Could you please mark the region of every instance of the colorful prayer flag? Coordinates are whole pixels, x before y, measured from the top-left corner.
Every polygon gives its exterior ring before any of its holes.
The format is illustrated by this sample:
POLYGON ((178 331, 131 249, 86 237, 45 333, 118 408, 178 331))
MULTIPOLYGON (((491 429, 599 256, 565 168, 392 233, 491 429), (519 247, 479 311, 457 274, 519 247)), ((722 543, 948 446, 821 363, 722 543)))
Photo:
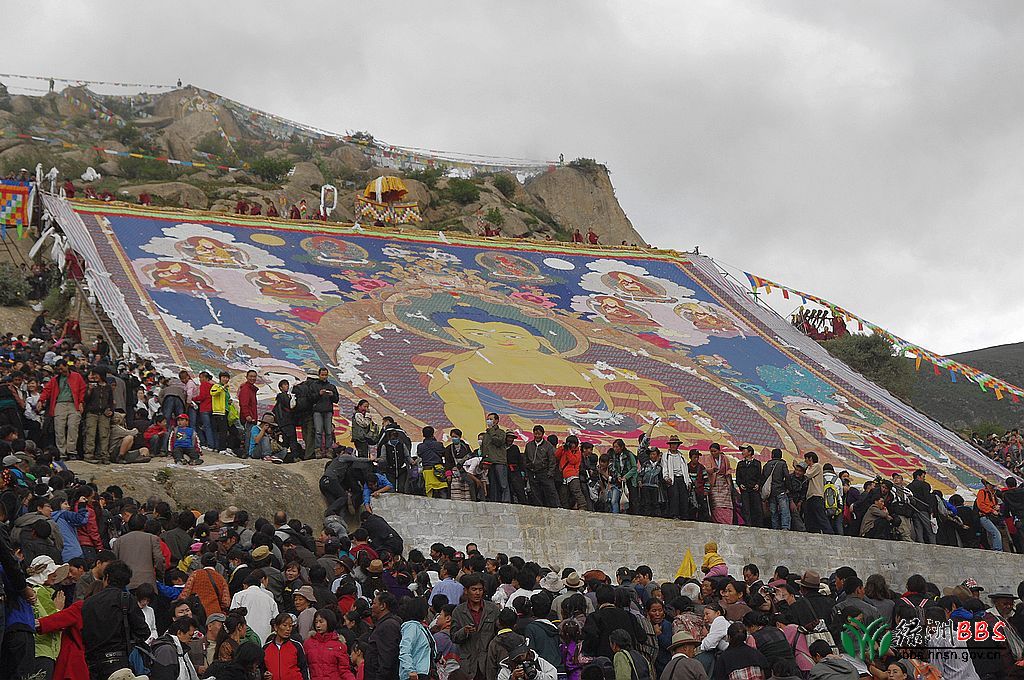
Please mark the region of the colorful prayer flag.
POLYGON ((32 193, 31 187, 27 182, 0 182, 0 239, 5 238, 7 227, 11 226, 16 228, 19 238, 23 233, 23 228, 29 226, 31 215, 32 193))

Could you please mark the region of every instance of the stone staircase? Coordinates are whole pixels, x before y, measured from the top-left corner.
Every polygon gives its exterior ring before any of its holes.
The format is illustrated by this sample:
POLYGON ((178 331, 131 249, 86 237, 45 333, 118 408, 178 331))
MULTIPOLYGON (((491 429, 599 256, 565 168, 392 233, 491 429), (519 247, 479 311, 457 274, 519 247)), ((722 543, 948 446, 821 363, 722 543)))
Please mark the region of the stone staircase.
POLYGON ((110 346, 112 358, 117 359, 123 355, 123 341, 107 315, 98 302, 90 305, 86 281, 82 281, 76 288, 76 294, 71 306, 70 315, 79 321, 83 343, 88 347, 98 336, 102 336, 110 346))

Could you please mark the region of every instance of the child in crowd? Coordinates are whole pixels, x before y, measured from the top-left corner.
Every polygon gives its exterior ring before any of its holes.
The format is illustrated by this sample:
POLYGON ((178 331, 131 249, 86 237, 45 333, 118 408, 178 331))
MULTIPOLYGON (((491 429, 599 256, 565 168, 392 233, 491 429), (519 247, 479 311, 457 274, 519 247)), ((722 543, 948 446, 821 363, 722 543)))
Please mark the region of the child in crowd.
POLYGON ((168 433, 168 445, 172 456, 177 464, 201 465, 203 462, 200 456, 200 446, 198 437, 194 428, 189 427, 189 419, 187 414, 183 413, 177 416, 177 425, 168 433))

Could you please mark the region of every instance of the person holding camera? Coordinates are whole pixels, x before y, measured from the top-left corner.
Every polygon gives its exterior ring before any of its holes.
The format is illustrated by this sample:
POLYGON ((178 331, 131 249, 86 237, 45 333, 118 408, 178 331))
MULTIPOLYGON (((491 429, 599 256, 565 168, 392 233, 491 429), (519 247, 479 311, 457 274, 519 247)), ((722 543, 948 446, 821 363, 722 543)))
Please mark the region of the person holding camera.
POLYGON ((278 463, 282 462, 275 454, 276 421, 272 413, 265 413, 258 423, 252 425, 249 435, 249 446, 248 457, 261 459, 278 463))
POLYGON ((525 643, 511 650, 506 658, 500 662, 497 676, 497 680, 557 680, 557 669, 539 655, 525 643))

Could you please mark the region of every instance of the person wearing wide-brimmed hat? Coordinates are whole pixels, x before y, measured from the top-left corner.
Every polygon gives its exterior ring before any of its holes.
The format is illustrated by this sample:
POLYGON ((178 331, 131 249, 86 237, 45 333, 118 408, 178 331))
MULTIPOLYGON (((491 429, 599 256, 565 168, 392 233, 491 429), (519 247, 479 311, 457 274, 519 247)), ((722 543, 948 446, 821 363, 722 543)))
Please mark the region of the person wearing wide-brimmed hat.
POLYGON ((314 618, 316 614, 317 597, 310 585, 303 585, 294 591, 293 596, 293 602, 297 616, 297 630, 300 637, 304 641, 310 637, 314 632, 314 618))
POLYGON ((699 643, 689 631, 681 630, 673 635, 668 648, 673 655, 660 677, 663 680, 707 680, 707 675, 702 664, 694 658, 699 643))
POLYGON ((672 434, 667 441, 668 450, 662 456, 662 469, 667 499, 667 512, 669 518, 680 519, 689 519, 689 495, 690 477, 688 471, 687 459, 680 450, 681 441, 677 434, 672 434))

